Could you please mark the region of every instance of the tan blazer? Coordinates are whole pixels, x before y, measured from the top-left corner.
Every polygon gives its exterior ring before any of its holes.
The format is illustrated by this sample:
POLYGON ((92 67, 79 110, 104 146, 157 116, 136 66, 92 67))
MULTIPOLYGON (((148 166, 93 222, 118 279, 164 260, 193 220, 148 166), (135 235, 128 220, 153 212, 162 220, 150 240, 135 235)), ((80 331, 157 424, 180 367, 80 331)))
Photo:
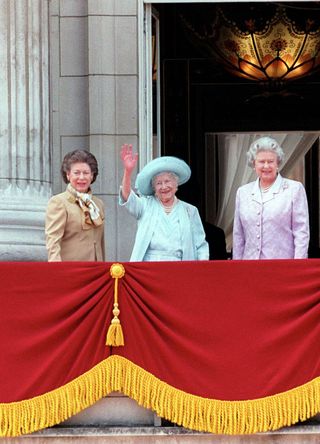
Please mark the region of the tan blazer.
MULTIPOLYGON (((86 224, 84 214, 73 195, 68 190, 64 192, 54 196, 49 200, 46 213, 45 229, 46 239, 46 245, 48 253, 48 261, 105 261, 104 240, 104 223, 98 227, 92 225, 86 224)), ((105 219, 103 202, 99 199, 93 196, 94 201, 98 207, 103 221, 105 219)))

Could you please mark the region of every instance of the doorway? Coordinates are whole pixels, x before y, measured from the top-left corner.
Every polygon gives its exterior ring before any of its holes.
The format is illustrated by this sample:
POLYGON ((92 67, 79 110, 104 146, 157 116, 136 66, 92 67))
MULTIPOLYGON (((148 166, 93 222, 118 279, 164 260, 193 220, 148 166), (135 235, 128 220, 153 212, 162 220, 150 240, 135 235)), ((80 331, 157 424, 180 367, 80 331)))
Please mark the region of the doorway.
MULTIPOLYGON (((164 155, 172 155, 182 158, 188 162, 192 170, 192 179, 178 191, 181 198, 197 206, 203 220, 219 225, 226 233, 229 251, 232 247, 232 224, 225 222, 226 218, 217 216, 222 205, 222 185, 221 174, 227 176, 231 174, 228 169, 221 170, 221 148, 227 138, 249 139, 258 134, 279 135, 297 135, 308 142, 308 151, 302 143, 296 165, 292 165, 291 177, 303 181, 307 192, 309 203, 311 232, 310 257, 320 257, 319 231, 319 140, 320 128, 318 118, 315 112, 320 91, 319 77, 306 78, 291 86, 290 94, 277 94, 266 96, 256 83, 242 81, 229 74, 219 63, 204 54, 190 30, 186 30, 182 21, 184 14, 206 16, 212 14, 212 6, 216 3, 164 2, 154 2, 148 6, 152 25, 153 48, 157 48, 157 54, 152 52, 153 99, 149 114, 152 118, 153 136, 153 147, 159 146, 158 153, 164 155), (155 66, 158 75, 154 78, 155 66), (155 145, 154 140, 162 142, 155 145)), ((235 165, 230 164, 231 171, 235 165)))

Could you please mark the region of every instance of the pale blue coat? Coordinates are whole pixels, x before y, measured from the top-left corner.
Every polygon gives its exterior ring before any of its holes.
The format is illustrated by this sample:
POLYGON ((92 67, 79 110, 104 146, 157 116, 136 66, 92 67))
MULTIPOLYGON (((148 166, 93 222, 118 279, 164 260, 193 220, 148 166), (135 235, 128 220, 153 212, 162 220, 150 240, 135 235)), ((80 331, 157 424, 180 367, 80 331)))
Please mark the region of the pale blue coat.
POLYGON ((233 259, 283 259, 308 258, 309 232, 309 222, 307 198, 304 187, 300 182, 284 178, 279 174, 266 199, 263 203, 259 186, 259 179, 240 187, 237 192, 233 232, 233 259))
MULTIPOLYGON (((137 220, 138 226, 134 245, 130 261, 142 261, 148 249, 153 233, 157 228, 160 219, 159 214, 164 211, 158 200, 153 196, 137 196, 132 190, 127 201, 123 201, 120 190, 119 204, 127 209, 137 220)), ((196 207, 178 199, 176 210, 179 211, 179 220, 181 228, 182 238, 182 260, 209 260, 209 249, 208 244, 205 239, 205 234, 198 210, 196 207)), ((164 249, 171 247, 168 244, 164 249)))

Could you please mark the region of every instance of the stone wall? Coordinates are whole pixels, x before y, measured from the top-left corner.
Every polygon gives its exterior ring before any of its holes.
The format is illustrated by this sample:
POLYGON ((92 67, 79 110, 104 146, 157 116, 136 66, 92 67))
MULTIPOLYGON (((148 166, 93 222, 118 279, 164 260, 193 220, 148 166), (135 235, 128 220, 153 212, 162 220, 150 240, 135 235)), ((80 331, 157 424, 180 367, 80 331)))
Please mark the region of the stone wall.
POLYGON ((128 260, 134 240, 135 222, 117 203, 117 196, 122 173, 119 155, 121 144, 126 143, 138 144, 138 52, 137 23, 138 0, 11 0, 1 2, 0 23, 1 72, 0 137, 0 192, 2 196, 0 207, 0 260, 46 260, 44 225, 46 204, 51 195, 62 191, 66 188, 60 176, 60 167, 63 156, 69 151, 76 148, 88 149, 95 154, 99 163, 100 173, 93 190, 106 204, 106 241, 107 261, 128 260))
POLYGON ((117 203, 117 195, 122 173, 122 169, 119 160, 119 151, 122 143, 131 143, 137 146, 138 140, 138 101, 137 0, 52 0, 50 4, 50 106, 52 142, 52 193, 58 193, 64 189, 59 170, 61 161, 65 153, 75 148, 86 148, 96 155, 100 169, 99 177, 94 185, 94 192, 106 203, 106 242, 107 260, 128 260, 132 248, 135 230, 135 222, 117 203))

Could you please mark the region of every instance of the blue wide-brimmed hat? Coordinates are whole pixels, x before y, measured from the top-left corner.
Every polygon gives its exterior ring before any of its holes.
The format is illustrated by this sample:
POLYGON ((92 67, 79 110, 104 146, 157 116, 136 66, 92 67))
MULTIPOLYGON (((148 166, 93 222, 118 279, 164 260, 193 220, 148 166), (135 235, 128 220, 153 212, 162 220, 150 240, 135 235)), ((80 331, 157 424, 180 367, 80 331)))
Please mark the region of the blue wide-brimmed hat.
POLYGON ((136 179, 135 186, 139 193, 143 195, 151 195, 155 192, 152 187, 152 181, 153 177, 166 172, 175 173, 178 177, 178 185, 186 183, 189 179, 191 175, 191 170, 187 163, 181 159, 173 156, 163 156, 158 158, 154 159, 144 166, 140 173, 138 174, 136 179))

